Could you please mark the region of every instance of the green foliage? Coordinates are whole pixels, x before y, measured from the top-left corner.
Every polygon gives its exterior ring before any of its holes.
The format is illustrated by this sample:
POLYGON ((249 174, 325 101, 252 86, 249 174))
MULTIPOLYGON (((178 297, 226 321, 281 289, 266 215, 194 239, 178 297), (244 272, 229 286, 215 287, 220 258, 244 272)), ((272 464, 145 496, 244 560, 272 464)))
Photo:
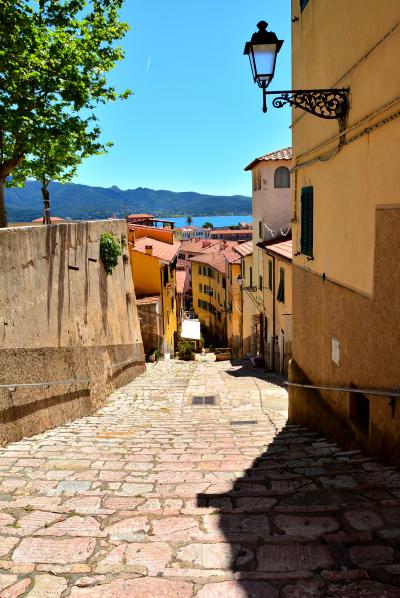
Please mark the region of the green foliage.
MULTIPOLYGON (((16 184, 21 184, 26 176, 35 176, 43 180, 70 178, 78 164, 84 157, 105 151, 107 145, 98 142, 100 132, 93 110, 97 105, 128 97, 129 90, 119 93, 107 83, 107 75, 123 56, 123 50, 115 43, 126 34, 128 27, 118 16, 123 0, 40 0, 36 3, 26 0, 7 2, 7 9, 1 10, 0 25, 1 44, 0 49, 0 186, 2 191, 5 179, 12 173, 16 184), (25 165, 14 178, 15 171, 25 161, 25 165)), ((5 221, 4 206, 0 206, 0 227, 5 221)))
POLYGON ((214 225, 210 222, 205 222, 202 226, 202 228, 209 229, 213 229, 214 227, 214 225))
POLYGON ((179 358, 183 360, 184 359, 191 358, 192 354, 194 353, 193 344, 188 341, 182 340, 180 340, 178 344, 178 354, 179 358))
POLYGON ((118 258, 122 253, 120 244, 111 233, 103 233, 100 238, 100 256, 104 266, 107 275, 111 275, 118 262, 118 258))

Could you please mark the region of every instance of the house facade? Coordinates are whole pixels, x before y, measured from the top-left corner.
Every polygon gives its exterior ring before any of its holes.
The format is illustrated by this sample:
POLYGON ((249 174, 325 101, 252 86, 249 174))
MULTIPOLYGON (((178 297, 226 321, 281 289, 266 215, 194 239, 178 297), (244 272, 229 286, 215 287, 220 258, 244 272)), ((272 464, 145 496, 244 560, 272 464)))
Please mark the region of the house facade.
POLYGON ((293 356, 290 372, 291 383, 306 384, 319 388, 290 387, 290 421, 314 427, 335 440, 362 448, 396 463, 400 463, 400 401, 399 397, 400 371, 399 347, 400 343, 400 182, 398 164, 400 141, 400 80, 396 58, 400 50, 400 3, 396 0, 374 3, 361 0, 344 1, 292 0, 292 39, 293 89, 349 88, 349 109, 345 119, 324 120, 293 108, 292 120, 293 142, 292 209, 293 231, 293 356))
POLYGON ((267 368, 275 363, 275 358, 266 358, 266 350, 271 341, 268 335, 272 335, 272 327, 268 325, 267 319, 271 318, 265 300, 268 289, 265 274, 265 259, 263 247, 259 244, 289 236, 291 228, 291 185, 292 149, 288 147, 264 155, 253 160, 244 170, 251 172, 252 178, 252 200, 253 228, 252 232, 253 252, 251 260, 247 259, 242 261, 243 293, 243 355, 250 354, 263 356, 267 368))

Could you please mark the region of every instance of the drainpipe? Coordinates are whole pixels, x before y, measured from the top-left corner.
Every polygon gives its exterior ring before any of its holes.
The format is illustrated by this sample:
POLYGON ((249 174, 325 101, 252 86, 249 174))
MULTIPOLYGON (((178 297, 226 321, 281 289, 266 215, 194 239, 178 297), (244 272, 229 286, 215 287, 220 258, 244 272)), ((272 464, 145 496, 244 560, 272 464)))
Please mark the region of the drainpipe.
POLYGON ((273 305, 273 333, 271 343, 271 365, 273 370, 275 370, 275 351, 276 325, 275 294, 276 285, 275 282, 275 259, 276 258, 272 257, 272 283, 273 305))
POLYGON ((165 326, 165 319, 164 306, 163 277, 163 271, 165 267, 166 266, 164 266, 160 268, 160 288, 162 316, 162 334, 164 349, 166 348, 166 342, 165 333, 166 335, 165 326))

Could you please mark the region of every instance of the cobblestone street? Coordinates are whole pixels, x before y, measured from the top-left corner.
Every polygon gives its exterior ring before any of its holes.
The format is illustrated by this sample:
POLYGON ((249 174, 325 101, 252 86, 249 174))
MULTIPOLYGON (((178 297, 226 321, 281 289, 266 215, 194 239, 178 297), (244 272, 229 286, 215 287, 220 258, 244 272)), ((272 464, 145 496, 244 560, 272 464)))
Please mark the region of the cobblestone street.
POLYGON ((354 451, 346 452, 305 429, 287 425, 287 392, 278 381, 241 364, 164 361, 150 367, 144 375, 111 395, 105 407, 96 414, 0 449, 0 598, 18 597, 129 598, 143 597, 256 598, 392 598, 400 596, 400 476, 394 468, 384 467, 354 451), (215 397, 215 405, 192 405, 192 397, 215 397))

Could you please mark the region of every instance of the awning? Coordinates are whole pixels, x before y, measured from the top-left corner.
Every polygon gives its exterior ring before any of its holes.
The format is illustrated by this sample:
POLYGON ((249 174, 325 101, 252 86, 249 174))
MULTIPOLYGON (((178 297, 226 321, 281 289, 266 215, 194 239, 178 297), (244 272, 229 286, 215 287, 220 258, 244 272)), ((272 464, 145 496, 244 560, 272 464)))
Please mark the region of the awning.
POLYGON ((181 337, 187 339, 196 340, 200 340, 200 320, 193 320, 187 319, 182 321, 182 326, 181 337))

